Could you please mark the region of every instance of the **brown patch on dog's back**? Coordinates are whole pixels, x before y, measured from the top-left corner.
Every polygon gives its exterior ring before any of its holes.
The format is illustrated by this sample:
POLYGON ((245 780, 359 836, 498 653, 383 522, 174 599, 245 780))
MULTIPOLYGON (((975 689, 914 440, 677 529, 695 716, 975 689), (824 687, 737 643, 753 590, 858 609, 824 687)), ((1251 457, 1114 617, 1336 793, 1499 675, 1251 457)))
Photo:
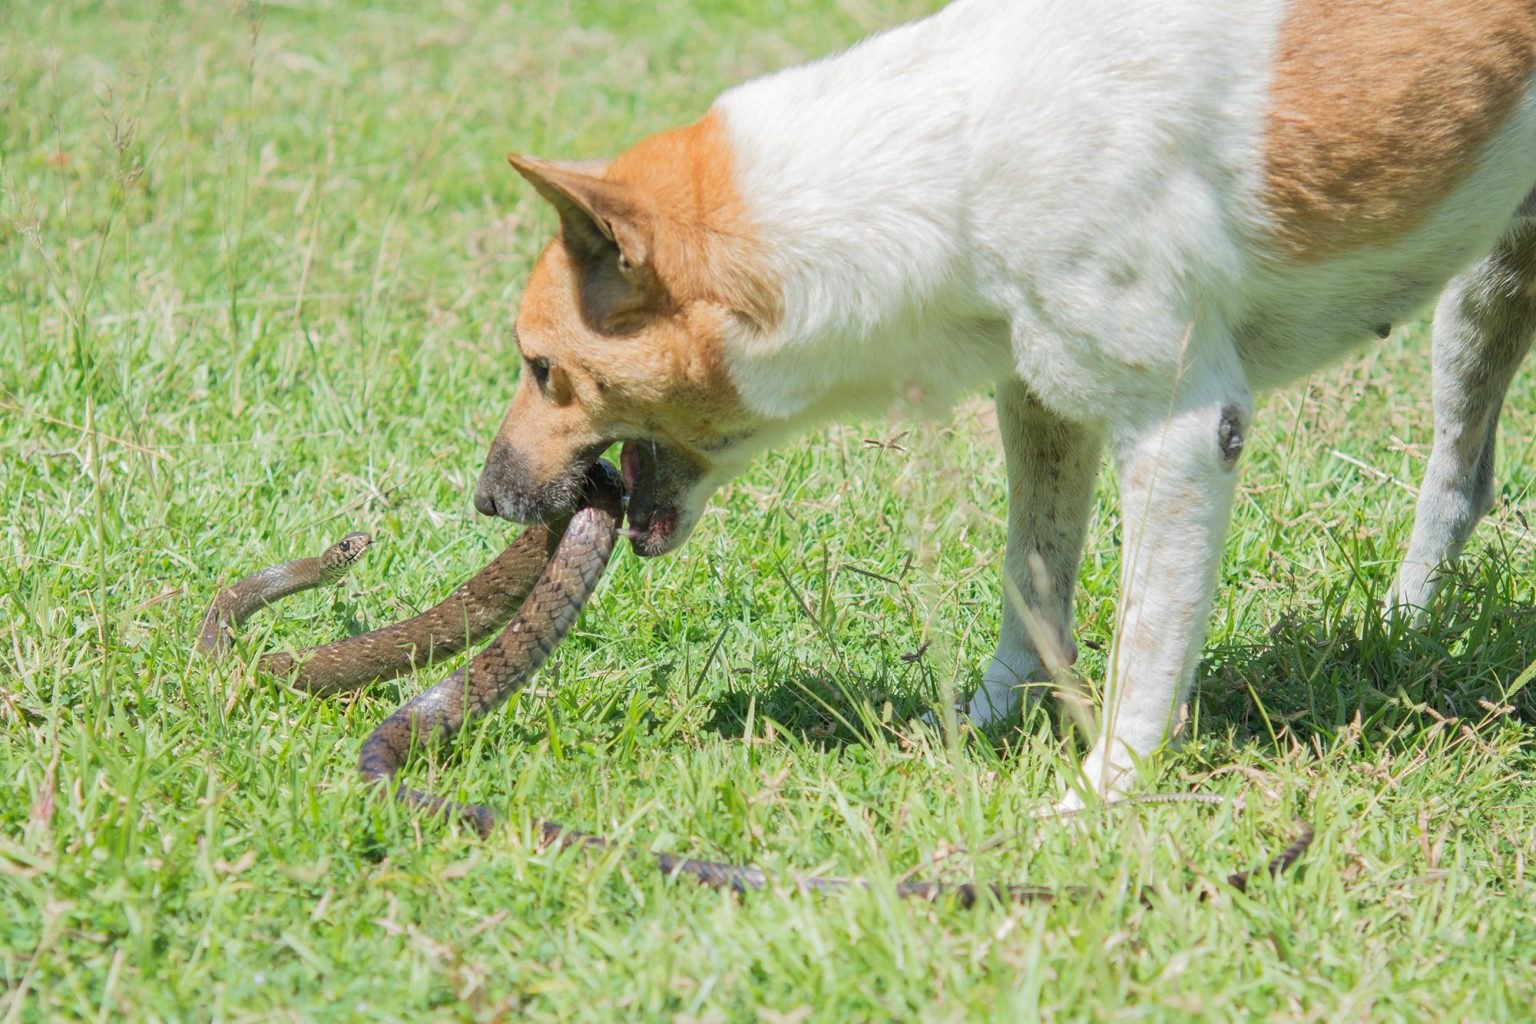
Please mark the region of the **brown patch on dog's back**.
POLYGON ((1476 157, 1505 123, 1536 70, 1536 0, 1295 0, 1280 31, 1264 143, 1265 174, 1264 202, 1272 217, 1280 250, 1292 258, 1319 259, 1400 235, 1422 223, 1476 166, 1476 157))

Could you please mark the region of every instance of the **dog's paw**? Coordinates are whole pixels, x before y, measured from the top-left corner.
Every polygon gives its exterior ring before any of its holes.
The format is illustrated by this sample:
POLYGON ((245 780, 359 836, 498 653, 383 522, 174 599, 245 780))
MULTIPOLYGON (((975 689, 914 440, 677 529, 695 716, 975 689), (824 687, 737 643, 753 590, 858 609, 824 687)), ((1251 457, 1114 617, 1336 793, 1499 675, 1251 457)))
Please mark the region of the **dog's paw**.
POLYGON ((1005 677, 994 673, 995 663, 962 711, 971 724, 979 728, 1000 724, 1009 724, 1019 719, 1023 705, 1027 684, 1016 679, 1010 671, 1005 677))
MULTIPOLYGON (((957 719, 961 726, 982 729, 998 725, 1012 724, 1018 722, 1029 695, 1040 684, 1027 682, 994 658, 977 690, 967 699, 958 701, 955 708, 957 719)), ((938 712, 927 712, 920 719, 931 728, 941 728, 943 722, 938 712)))
POLYGON ((1383 602, 1382 613, 1386 621, 1401 624, 1412 630, 1422 630, 1427 626, 1430 616, 1429 610, 1443 586, 1442 574, 1434 567, 1417 561, 1405 560, 1400 567, 1397 575, 1383 602))
POLYGON ((994 655, 985 673, 981 684, 968 702, 965 714, 971 723, 979 727, 1012 723, 1019 720, 1026 705, 1034 700, 1042 687, 1043 670, 1031 653, 1022 658, 994 655))
POLYGON ((1063 776, 1065 794, 1057 804, 1057 810, 1064 813, 1080 811, 1091 802, 1114 802, 1128 796, 1134 788, 1138 779, 1137 761, 1142 760, 1121 742, 1100 740, 1090 751, 1077 771, 1063 776))

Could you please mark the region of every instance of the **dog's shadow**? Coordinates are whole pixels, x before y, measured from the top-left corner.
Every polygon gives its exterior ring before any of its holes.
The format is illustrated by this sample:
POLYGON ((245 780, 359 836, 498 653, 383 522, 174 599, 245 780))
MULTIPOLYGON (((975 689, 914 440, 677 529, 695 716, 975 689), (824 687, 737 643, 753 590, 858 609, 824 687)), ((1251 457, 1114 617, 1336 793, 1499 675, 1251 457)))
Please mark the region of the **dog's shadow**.
POLYGON ((1412 735, 1438 716, 1477 723, 1512 714, 1527 724, 1536 724, 1536 687, 1521 682, 1522 674, 1536 662, 1536 607, 1452 595, 1420 628, 1372 614, 1283 615, 1259 642, 1232 642, 1210 649, 1201 668, 1197 704, 1192 708, 1197 735, 1229 738, 1234 745, 1278 746, 1282 741, 1325 746, 1357 721, 1368 736, 1389 736, 1401 729, 1412 735))
POLYGON ((928 707, 928 702, 914 695, 893 694, 877 680, 847 679, 824 673, 797 672, 783 675, 764 688, 730 687, 711 699, 703 728, 727 740, 770 740, 775 733, 785 733, 810 746, 827 749, 867 744, 877 733, 891 734, 928 707))
MULTIPOLYGON (((1509 714, 1536 726, 1536 679, 1521 685, 1521 675, 1536 664, 1536 607, 1517 600, 1506 585, 1494 585, 1491 573, 1460 573, 1424 626, 1383 619, 1373 604, 1335 594, 1302 613, 1286 613, 1262 635, 1220 640, 1208 648, 1198 675, 1197 699, 1192 706, 1193 734, 1209 740, 1272 750, 1295 743, 1327 745, 1358 721, 1368 735, 1415 734, 1437 716, 1478 723, 1509 714)), ((794 671, 765 687, 728 688, 711 699, 704 728, 726 739, 760 738, 768 729, 787 732, 816 747, 836 747, 866 743, 876 732, 891 735, 932 707, 932 699, 875 681, 794 671)), ((1074 728, 1074 719, 1055 700, 1043 702, 1058 735, 1074 728)), ((1006 746, 1016 726, 987 731, 988 738, 1006 746)))

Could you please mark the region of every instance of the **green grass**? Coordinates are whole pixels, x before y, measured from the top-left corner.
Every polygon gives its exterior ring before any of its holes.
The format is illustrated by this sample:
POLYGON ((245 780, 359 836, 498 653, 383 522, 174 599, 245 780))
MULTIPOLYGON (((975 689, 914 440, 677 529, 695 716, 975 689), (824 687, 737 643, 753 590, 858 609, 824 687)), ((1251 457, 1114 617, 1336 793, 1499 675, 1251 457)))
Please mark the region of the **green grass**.
MULTIPOLYGON (((268 646, 316 643, 430 604, 506 541, 505 529, 472 513, 470 489, 514 382, 509 328, 522 280, 552 221, 502 162, 507 150, 590 157, 699 114, 719 87, 822 52, 932 5, 912 0, 681 0, 350 5, 335 0, 199 5, 7 3, 0 63, 0 725, 0 1020, 221 1019, 812 1021, 1085 1018, 1344 1020, 1527 1020, 1536 997, 1536 765, 1531 752, 1536 657, 1533 378, 1523 375, 1506 405, 1500 505, 1476 534, 1458 591, 1424 633, 1387 632, 1374 614, 1406 535, 1431 428, 1424 324, 1267 403, 1253 433, 1189 741, 1155 769, 1147 788, 1245 797, 1245 811, 1178 804, 1116 809, 1070 827, 1026 817, 1056 796, 1056 767, 1078 751, 1069 718, 1039 714, 993 744, 944 745, 907 724, 945 688, 971 684, 996 635, 1004 492, 998 445, 974 407, 950 421, 844 425, 766 458, 723 495, 685 552, 645 564, 624 551, 577 629, 530 691, 412 776, 504 810, 508 824, 487 840, 371 802, 353 774, 358 744, 402 700, 440 672, 321 702, 192 658, 193 625, 221 580, 322 546, 356 524, 381 540, 346 588, 294 599, 247 630, 243 664, 268 646), (634 846, 872 877, 875 888, 821 901, 776 891, 739 899, 666 880, 615 856, 538 849, 527 824, 539 816, 608 831, 634 846), (961 908, 896 901, 887 883, 909 872, 1085 885, 1101 896, 1054 906, 961 908), (1264 858, 1299 815, 1316 821, 1319 838, 1297 872, 1239 897, 1215 880, 1264 858)), ((1117 519, 1107 479, 1078 596, 1085 681, 1101 675, 1116 588, 1117 519)))

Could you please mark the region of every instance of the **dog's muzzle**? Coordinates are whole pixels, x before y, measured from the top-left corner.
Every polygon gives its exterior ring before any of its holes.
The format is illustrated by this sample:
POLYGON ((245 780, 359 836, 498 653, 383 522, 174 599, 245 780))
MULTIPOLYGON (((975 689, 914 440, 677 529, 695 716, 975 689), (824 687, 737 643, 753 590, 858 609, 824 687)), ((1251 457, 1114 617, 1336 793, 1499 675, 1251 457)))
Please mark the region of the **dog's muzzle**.
POLYGON ((511 444, 499 438, 493 441, 477 485, 473 504, 480 513, 522 524, 548 522, 570 512, 579 501, 587 471, 601 453, 604 446, 599 445, 589 452, 582 452, 554 478, 540 482, 535 481, 528 458, 511 444))

